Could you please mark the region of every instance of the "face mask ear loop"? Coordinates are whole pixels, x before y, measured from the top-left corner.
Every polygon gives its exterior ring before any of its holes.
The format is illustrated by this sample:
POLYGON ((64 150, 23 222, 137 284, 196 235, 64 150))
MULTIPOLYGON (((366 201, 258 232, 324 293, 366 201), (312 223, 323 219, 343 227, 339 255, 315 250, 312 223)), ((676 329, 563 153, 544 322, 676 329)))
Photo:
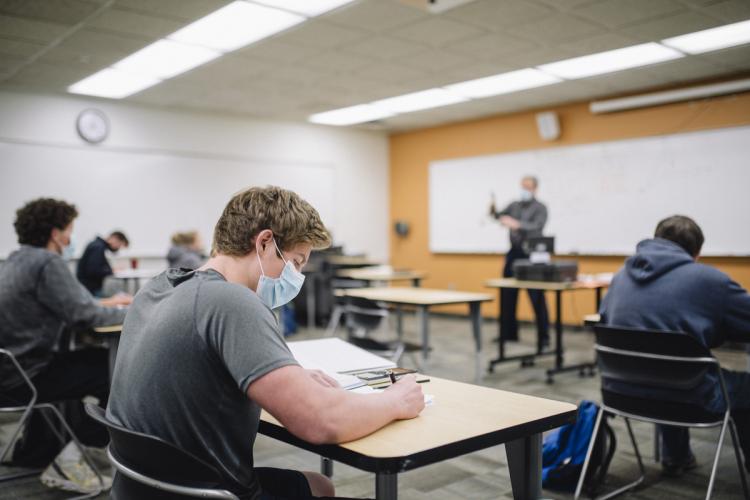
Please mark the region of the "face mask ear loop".
POLYGON ((273 238, 273 241, 276 249, 280 257, 285 264, 289 263, 288 262, 284 257, 283 254, 276 243, 275 238, 273 238))
POLYGON ((256 250, 256 255, 259 265, 260 266, 262 275, 265 276, 265 274, 262 265, 259 255, 259 254, 256 250))

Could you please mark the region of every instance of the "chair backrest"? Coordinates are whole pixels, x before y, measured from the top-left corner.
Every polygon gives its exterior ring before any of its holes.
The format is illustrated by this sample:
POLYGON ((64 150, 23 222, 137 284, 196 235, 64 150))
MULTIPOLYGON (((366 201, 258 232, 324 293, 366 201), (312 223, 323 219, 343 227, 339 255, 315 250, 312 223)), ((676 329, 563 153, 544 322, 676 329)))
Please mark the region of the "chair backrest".
POLYGON ((106 417, 104 410, 94 404, 86 403, 85 408, 89 416, 108 429, 110 437, 110 451, 116 460, 127 467, 149 478, 168 483, 193 488, 225 488, 223 478, 214 467, 188 452, 168 442, 157 437, 127 429, 113 422, 106 417))
POLYGON ((363 329, 367 331, 371 331, 377 329, 388 315, 388 310, 380 305, 376 302, 369 299, 356 297, 348 297, 345 309, 348 325, 349 326, 356 329, 363 329))
POLYGON ((694 404, 679 402, 691 400, 688 396, 694 395, 709 373, 716 373, 719 379, 719 364, 708 348, 686 333, 595 325, 597 361, 603 382, 603 402, 623 411, 645 413, 651 418, 678 421, 715 421, 716 415, 701 410, 694 404), (656 389, 675 396, 668 401, 642 399, 614 394, 604 389, 605 381, 615 381, 622 384, 656 389))

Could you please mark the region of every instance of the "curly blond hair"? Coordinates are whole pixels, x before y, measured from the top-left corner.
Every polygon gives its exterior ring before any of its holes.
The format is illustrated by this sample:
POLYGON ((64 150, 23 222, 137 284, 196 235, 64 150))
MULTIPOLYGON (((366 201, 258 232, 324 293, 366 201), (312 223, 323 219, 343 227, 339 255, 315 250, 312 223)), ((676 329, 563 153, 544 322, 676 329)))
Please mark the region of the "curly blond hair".
POLYGON ((212 249, 212 255, 219 254, 234 256, 243 256, 253 251, 256 238, 259 232, 265 229, 271 230, 280 249, 287 250, 301 243, 310 243, 314 249, 327 248, 331 243, 331 238, 318 213, 311 205, 294 192, 275 186, 249 188, 234 195, 226 206, 215 227, 212 249))

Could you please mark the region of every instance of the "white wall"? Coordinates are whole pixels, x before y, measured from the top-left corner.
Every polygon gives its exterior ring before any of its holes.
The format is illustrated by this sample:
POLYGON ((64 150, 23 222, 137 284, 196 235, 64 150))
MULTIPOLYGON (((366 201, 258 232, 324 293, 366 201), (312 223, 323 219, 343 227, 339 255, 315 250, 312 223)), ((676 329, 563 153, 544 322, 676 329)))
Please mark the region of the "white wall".
MULTIPOLYGON (((220 176, 235 172, 227 166, 247 164, 249 168, 274 169, 259 177, 279 179, 279 171, 290 177, 308 169, 307 179, 289 178, 289 186, 312 182, 310 172, 328 172, 326 183, 315 192, 332 199, 323 200, 321 212, 337 243, 344 244, 347 253, 364 252, 377 259, 388 260, 388 141, 384 134, 292 123, 245 119, 232 116, 172 111, 83 98, 0 93, 0 257, 6 256, 17 244, 12 225, 14 210, 23 202, 43 194, 57 196, 85 189, 87 180, 71 167, 60 167, 77 174, 58 182, 78 186, 78 190, 49 187, 49 180, 39 178, 45 172, 59 176, 52 164, 57 156, 65 166, 79 159, 81 164, 100 162, 103 157, 126 163, 129 158, 170 158, 172 163, 185 159, 186 173, 195 179, 195 190, 185 195, 185 203, 198 204, 209 166, 212 175, 220 176), (86 107, 98 107, 108 115, 111 125, 110 135, 104 143, 94 146, 86 144, 75 132, 75 118, 86 107)), ((160 244, 144 229, 154 224, 155 213, 144 214, 135 208, 145 200, 124 187, 117 199, 99 196, 94 192, 77 195, 82 198, 67 200, 79 205, 81 213, 76 223, 78 241, 83 244, 97 232, 104 233, 116 226, 126 231, 133 241, 131 253, 152 253, 160 244), (118 215, 111 225, 94 228, 114 205, 132 207, 126 221, 118 215)), ((196 221, 196 225, 208 240, 214 223, 196 221)), ((156 174, 151 178, 138 178, 140 183, 164 182, 156 174)), ((218 214, 223 206, 209 206, 206 211, 218 214)), ((235 191, 248 185, 239 181, 235 191)), ((139 177, 147 176, 142 168, 137 171, 139 177)), ((163 185, 166 194, 175 186, 163 185)), ((170 234, 163 234, 164 247, 170 234)))

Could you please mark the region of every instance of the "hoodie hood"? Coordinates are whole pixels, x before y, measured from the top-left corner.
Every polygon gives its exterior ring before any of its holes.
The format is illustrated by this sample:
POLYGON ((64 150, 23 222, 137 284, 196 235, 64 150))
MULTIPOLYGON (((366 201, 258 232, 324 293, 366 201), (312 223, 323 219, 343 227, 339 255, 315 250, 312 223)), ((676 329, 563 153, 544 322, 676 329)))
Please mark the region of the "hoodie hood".
POLYGON ((625 269, 633 280, 640 283, 645 283, 657 278, 678 267, 695 262, 688 252, 677 244, 665 239, 656 238, 641 241, 636 247, 636 254, 626 260, 625 269))
POLYGON ((169 250, 167 256, 167 260, 171 263, 175 262, 182 258, 186 254, 188 253, 188 249, 182 246, 172 246, 169 250))

